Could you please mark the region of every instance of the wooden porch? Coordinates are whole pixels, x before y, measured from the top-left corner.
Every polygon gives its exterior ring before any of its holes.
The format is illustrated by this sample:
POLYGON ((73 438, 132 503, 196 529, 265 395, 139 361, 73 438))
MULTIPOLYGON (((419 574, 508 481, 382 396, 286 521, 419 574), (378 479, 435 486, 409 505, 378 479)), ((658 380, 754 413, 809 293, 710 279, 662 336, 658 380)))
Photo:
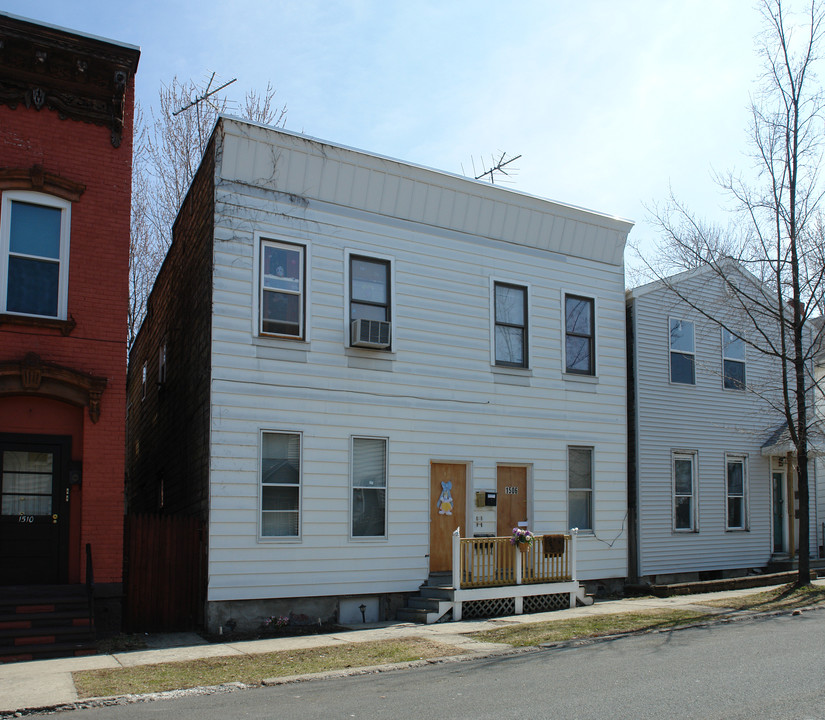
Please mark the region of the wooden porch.
POLYGON ((419 596, 409 598, 408 607, 398 611, 398 619, 429 624, 447 619, 448 614, 455 622, 465 617, 483 617, 575 607, 577 603, 593 604, 577 580, 576 565, 576 547, 577 533, 575 529, 568 534, 537 535, 531 547, 520 549, 511 543, 509 537, 460 538, 460 527, 452 535, 452 571, 422 585, 419 596))

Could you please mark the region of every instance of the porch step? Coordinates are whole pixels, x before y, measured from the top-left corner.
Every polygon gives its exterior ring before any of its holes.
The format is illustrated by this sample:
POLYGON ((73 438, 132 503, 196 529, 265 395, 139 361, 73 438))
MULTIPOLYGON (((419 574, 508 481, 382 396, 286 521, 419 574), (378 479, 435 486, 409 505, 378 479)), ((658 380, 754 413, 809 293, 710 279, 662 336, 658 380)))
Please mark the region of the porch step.
POLYGON ((578 591, 576 593, 576 604, 578 607, 585 606, 592 606, 595 598, 594 594, 586 593, 584 586, 580 586, 578 591))
POLYGON ((452 573, 431 574, 426 582, 420 586, 418 595, 412 596, 408 598, 406 607, 398 610, 396 614, 396 619, 421 624, 432 624, 444 619, 451 611, 453 607, 454 590, 451 584, 452 578, 452 573))
POLYGON ((409 598, 407 607, 399 610, 396 616, 398 620, 422 624, 432 624, 437 622, 443 618, 452 610, 453 604, 451 600, 446 600, 418 595, 409 598))
POLYGON ((0 587, 0 663, 91 654, 96 651, 94 627, 90 617, 85 585, 60 585, 56 586, 22 586, 0 587))

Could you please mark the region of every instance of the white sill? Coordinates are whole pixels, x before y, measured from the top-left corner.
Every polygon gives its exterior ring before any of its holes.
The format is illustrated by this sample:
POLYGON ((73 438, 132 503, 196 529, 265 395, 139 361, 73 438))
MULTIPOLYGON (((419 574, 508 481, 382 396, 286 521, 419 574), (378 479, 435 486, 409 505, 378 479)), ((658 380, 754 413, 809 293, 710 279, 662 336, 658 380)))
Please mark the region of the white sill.
POLYGON ((257 542, 266 544, 270 543, 287 544, 302 544, 302 537, 298 536, 258 536, 257 542))
POLYGON ((589 384, 599 384, 599 377, 596 375, 586 375, 574 373, 564 372, 562 374, 563 380, 573 382, 589 384))
POLYGON ((389 350, 365 348, 350 346, 345 346, 345 351, 346 355, 354 357, 374 358, 388 360, 395 360, 397 356, 396 350, 389 350))
POLYGON ((367 543, 369 544, 384 543, 388 542, 388 536, 374 536, 356 537, 350 536, 348 539, 349 542, 360 544, 367 543))
POLYGON ((494 373, 517 376, 527 377, 531 377, 533 373, 532 369, 528 367, 518 367, 499 365, 492 365, 490 370, 494 373))
POLYGON ((292 338, 277 336, 260 335, 252 335, 252 343, 256 345, 271 347, 277 347, 287 349, 311 350, 311 343, 305 339, 297 338, 292 338))

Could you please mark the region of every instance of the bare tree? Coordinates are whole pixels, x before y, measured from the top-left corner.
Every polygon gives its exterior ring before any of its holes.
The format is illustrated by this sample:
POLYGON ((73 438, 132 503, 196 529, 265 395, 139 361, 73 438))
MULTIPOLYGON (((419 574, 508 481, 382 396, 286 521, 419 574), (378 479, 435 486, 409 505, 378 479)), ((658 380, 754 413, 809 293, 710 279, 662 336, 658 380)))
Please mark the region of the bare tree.
POLYGON ((175 218, 197 169, 218 116, 222 113, 234 111, 243 117, 262 124, 282 126, 286 118, 286 106, 275 105, 275 89, 268 83, 264 92, 248 91, 238 109, 233 108, 225 95, 211 90, 214 74, 205 88, 191 81, 181 82, 176 78, 159 90, 157 110, 152 109, 148 119, 140 106, 135 107, 130 264, 130 301, 128 323, 128 342, 131 347, 146 311, 146 303, 156 276, 171 243, 171 231, 175 218))
POLYGON ((810 0, 802 16, 794 17, 781 0, 761 0, 765 29, 759 40, 764 69, 760 90, 751 100, 750 140, 757 173, 752 182, 730 173, 717 179, 733 202, 735 221, 727 232, 699 220, 671 195, 665 206, 652 213, 663 234, 661 254, 646 266, 667 284, 664 269, 706 266, 721 278, 746 329, 730 321, 730 314, 680 294, 674 286, 670 286, 680 299, 782 366, 776 383, 781 385, 778 405, 787 425, 786 431, 796 453, 799 502, 799 586, 810 583, 809 446, 815 423, 810 407, 816 382, 813 373, 813 357, 820 348, 821 324, 810 322, 823 310, 823 242, 821 162, 825 143, 822 91, 814 76, 823 34, 825 15, 821 0, 810 0), (747 279, 739 268, 749 270, 747 279))

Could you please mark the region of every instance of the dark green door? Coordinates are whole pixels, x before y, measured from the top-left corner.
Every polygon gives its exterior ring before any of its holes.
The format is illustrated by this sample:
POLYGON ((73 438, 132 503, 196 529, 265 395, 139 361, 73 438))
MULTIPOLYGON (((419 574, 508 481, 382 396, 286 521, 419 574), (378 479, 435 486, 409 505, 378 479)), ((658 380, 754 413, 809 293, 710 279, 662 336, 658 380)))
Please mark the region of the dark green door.
POLYGON ((784 506, 784 473, 780 472, 773 472, 773 552, 779 553, 784 551, 784 519, 785 515, 784 506))
POLYGON ((0 585, 57 584, 67 581, 68 471, 70 458, 71 438, 54 436, 2 435, 0 439, 0 585))

